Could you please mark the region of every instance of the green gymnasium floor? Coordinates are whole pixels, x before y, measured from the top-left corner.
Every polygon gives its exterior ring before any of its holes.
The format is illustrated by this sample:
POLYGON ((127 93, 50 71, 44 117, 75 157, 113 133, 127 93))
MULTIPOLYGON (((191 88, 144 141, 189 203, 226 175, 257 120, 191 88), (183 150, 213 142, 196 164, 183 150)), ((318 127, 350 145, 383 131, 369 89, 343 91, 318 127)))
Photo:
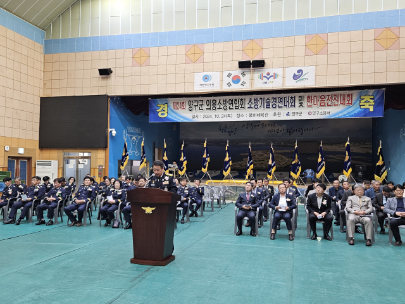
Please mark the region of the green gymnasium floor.
POLYGON ((0 303, 228 303, 379 303, 384 302, 405 303, 401 289, 405 281, 404 247, 388 246, 388 235, 377 235, 375 244, 371 248, 366 247, 361 235, 356 235, 356 245, 352 247, 345 242, 345 238, 335 226, 335 241, 312 241, 306 238, 306 219, 301 205, 295 242, 288 241, 284 222, 274 241, 269 240, 269 221, 259 231, 259 237, 251 237, 245 228, 243 236, 236 237, 233 233, 234 221, 234 204, 229 204, 222 209, 216 208, 214 213, 206 211, 203 218, 192 218, 192 224, 178 225, 175 235, 175 261, 165 267, 154 267, 129 264, 129 260, 132 256, 132 243, 130 231, 100 227, 94 216, 93 224, 86 227, 67 227, 66 223, 51 227, 39 226, 23 221, 20 226, 0 224, 0 303))

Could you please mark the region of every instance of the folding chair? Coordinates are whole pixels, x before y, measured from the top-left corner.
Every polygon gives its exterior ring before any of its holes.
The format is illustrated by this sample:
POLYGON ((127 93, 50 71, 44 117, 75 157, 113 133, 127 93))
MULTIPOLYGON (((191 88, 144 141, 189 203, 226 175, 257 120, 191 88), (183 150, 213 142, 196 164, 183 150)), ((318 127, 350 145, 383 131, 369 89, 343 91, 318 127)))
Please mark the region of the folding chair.
MULTIPOLYGON (((293 216, 291 221, 292 223, 292 234, 295 239, 296 224, 295 226, 296 218, 296 210, 298 208, 296 208, 294 209, 293 210, 293 216)), ((274 216, 273 215, 274 211, 271 207, 270 210, 269 216, 270 220, 270 236, 268 237, 271 237, 272 229, 272 225, 274 220, 274 216)), ((282 219, 280 220, 286 222, 284 221, 286 220, 282 219)), ((277 234, 277 229, 276 232, 277 234)))
POLYGON ((214 212, 214 201, 213 197, 214 191, 212 188, 208 188, 207 191, 204 191, 204 195, 202 204, 201 209, 202 207, 205 211, 205 206, 206 202, 207 202, 211 203, 211 211, 214 212))
MULTIPOLYGON (((310 238, 310 234, 311 230, 309 219, 309 212, 305 205, 306 214, 307 224, 306 231, 307 229, 307 236, 308 240, 310 238)), ((332 224, 329 231, 331 235, 332 240, 334 239, 333 228, 333 222, 332 224)), ((316 223, 322 223, 324 226, 325 222, 324 220, 323 220, 317 220, 316 223)), ((329 214, 332 216, 333 219, 333 213, 331 209, 329 214)))
MULTIPOLYGON (((389 240, 389 244, 392 245, 393 234, 391 228, 391 220, 392 218, 390 214, 388 214, 388 224, 389 240)), ((405 229, 405 225, 402 225, 398 226, 398 228, 403 229, 405 229)))
MULTIPOLYGON (((256 210, 255 215, 255 232, 257 236, 258 234, 258 210, 256 210)), ((237 207, 235 207, 235 220, 234 233, 236 236, 237 228, 237 215, 239 208, 237 207)), ((248 220, 248 217, 244 217, 242 221, 242 226, 244 220, 248 220)))
POLYGON ((3 219, 3 223, 7 218, 8 220, 9 207, 11 203, 19 202, 17 201, 21 198, 17 197, 12 197, 14 198, 10 198, 7 202, 7 206, 6 204, 3 208, 2 206, 3 219))
MULTIPOLYGON (((179 216, 182 212, 183 211, 183 207, 177 206, 176 209, 176 214, 177 214, 176 218, 176 222, 180 221, 179 220, 179 216)), ((186 222, 188 223, 190 222, 189 213, 189 202, 187 205, 186 218, 186 222)), ((180 202, 181 201, 176 202, 179 204, 180 202)))
MULTIPOLYGON (((366 234, 365 232, 365 228, 363 224, 359 222, 354 225, 357 227, 362 227, 362 229, 364 233, 364 239, 367 240, 366 234)), ((368 215, 363 216, 365 217, 369 217, 372 223, 374 223, 373 220, 374 214, 372 213, 368 215)), ((372 243, 375 243, 375 236, 374 229, 372 229, 372 243)), ((346 224, 347 225, 348 217, 348 213, 346 209, 345 208, 346 224)), ((349 241, 348 232, 348 230, 346 226, 346 241, 349 241)))

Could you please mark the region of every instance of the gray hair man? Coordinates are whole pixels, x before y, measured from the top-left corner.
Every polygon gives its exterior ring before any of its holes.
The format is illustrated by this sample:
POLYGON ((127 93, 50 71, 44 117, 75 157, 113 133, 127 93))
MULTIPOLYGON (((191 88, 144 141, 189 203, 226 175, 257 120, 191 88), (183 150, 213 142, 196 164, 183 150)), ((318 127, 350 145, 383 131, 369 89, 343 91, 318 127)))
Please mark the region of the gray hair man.
POLYGON ((369 197, 364 196, 364 186, 361 184, 356 184, 354 188, 354 195, 349 197, 346 204, 346 210, 348 214, 347 221, 347 231, 349 238, 349 245, 354 245, 354 239, 355 227, 357 223, 363 224, 365 228, 366 240, 367 238, 366 246, 371 246, 373 241, 371 241, 373 230, 373 223, 371 218, 364 216, 372 213, 373 209, 372 203, 369 197))

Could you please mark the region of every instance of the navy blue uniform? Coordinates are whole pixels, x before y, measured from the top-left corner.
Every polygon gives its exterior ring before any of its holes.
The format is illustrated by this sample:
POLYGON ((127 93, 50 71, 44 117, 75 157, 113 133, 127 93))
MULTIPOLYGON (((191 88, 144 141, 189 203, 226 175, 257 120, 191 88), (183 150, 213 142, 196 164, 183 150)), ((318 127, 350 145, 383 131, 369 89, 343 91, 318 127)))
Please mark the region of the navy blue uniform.
POLYGON ((54 210, 57 206, 59 202, 63 201, 66 197, 66 192, 64 188, 62 187, 58 187, 60 188, 53 187, 45 196, 45 198, 44 203, 38 206, 37 209, 37 219, 42 221, 43 217, 43 211, 47 209, 48 210, 47 215, 48 219, 53 219, 54 215, 54 210), (55 200, 49 201, 48 202, 47 198, 55 198, 55 200))
POLYGON ((73 194, 76 190, 76 184, 72 183, 74 184, 69 184, 69 185, 71 188, 71 193, 73 194))
POLYGON ((20 196, 26 191, 27 187, 26 185, 21 183, 22 184, 18 185, 14 184, 14 186, 15 186, 17 190, 17 194, 20 196))
MULTIPOLYGON (((128 223, 126 224, 131 224, 132 219, 131 218, 131 206, 130 204, 121 209, 124 215, 125 221, 128 223)), ((126 190, 126 191, 130 191, 131 190, 136 189, 136 186, 133 185, 126 190)), ((128 201, 123 202, 126 204, 127 202, 128 201)))
MULTIPOLYGON (((16 185, 11 184, 10 186, 4 188, 2 193, 0 205, 0 209, 7 205, 8 201, 12 198, 18 197, 17 196, 17 190, 15 186, 16 185)), ((10 206, 9 204, 9 209, 12 205, 12 202, 10 206)))
POLYGON ((29 198, 32 200, 25 200, 27 201, 20 200, 12 206, 9 216, 10 219, 13 219, 15 217, 16 213, 19 208, 24 207, 22 213, 21 211, 20 219, 23 219, 26 215, 27 212, 32 205, 36 200, 40 200, 44 197, 45 193, 45 188, 39 184, 35 186, 33 185, 32 185, 26 189, 24 193, 27 197, 27 199, 29 198))
POLYGON ((42 186, 45 188, 45 192, 47 193, 53 188, 53 184, 49 182, 48 183, 44 183, 42 186))
POLYGON ((191 213, 195 212, 199 211, 198 210, 201 206, 204 194, 204 187, 197 187, 193 186, 195 187, 190 188, 190 207, 191 213), (196 207, 194 211, 194 205, 191 204, 196 203, 196 207))
POLYGON ((65 208, 64 211, 72 223, 76 221, 76 219, 72 213, 72 211, 77 210, 78 210, 78 221, 81 222, 83 217, 83 213, 86 207, 86 203, 91 201, 94 200, 95 196, 96 195, 93 187, 91 186, 86 186, 82 185, 78 190, 75 195, 75 198, 73 199, 73 203, 65 208), (76 204, 76 200, 85 200, 85 202, 80 204, 76 204))
POLYGON ((126 200, 126 191, 123 189, 111 189, 107 195, 108 196, 112 196, 112 198, 116 202, 112 204, 108 202, 100 209, 101 216, 102 220, 107 218, 111 220, 114 219, 114 213, 118 208, 119 204, 120 204, 126 200))
POLYGON ((71 185, 65 184, 67 185, 60 187, 64 189, 65 195, 67 198, 72 192, 72 185, 71 185))
POLYGON ((190 195, 188 186, 184 186, 184 187, 180 185, 180 186, 177 190, 177 194, 181 196, 181 199, 177 206, 183 208, 183 213, 182 211, 183 219, 185 215, 186 215, 188 207, 189 199, 190 195))
POLYGON ((157 188, 162 190, 169 191, 173 193, 177 193, 177 188, 173 180, 173 178, 168 176, 164 173, 161 177, 153 176, 151 177, 149 182, 148 184, 148 188, 157 188))
POLYGON ((242 222, 245 217, 248 217, 252 233, 253 231, 254 233, 255 225, 255 220, 256 210, 260 203, 259 202, 256 197, 252 192, 248 193, 246 192, 242 192, 244 193, 239 194, 235 204, 239 209, 237 216, 237 222, 238 230, 242 232, 242 222), (246 206, 251 206, 250 210, 243 209, 244 204, 246 206))

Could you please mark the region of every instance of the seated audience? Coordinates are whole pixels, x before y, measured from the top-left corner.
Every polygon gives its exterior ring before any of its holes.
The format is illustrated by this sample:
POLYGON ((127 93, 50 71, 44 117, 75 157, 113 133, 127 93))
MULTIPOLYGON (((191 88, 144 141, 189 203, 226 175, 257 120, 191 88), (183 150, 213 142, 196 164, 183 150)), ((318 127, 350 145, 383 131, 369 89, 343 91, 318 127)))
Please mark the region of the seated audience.
POLYGON ((289 236, 289 240, 291 241, 295 240, 292 234, 292 225, 295 223, 292 223, 293 211, 296 207, 295 199, 295 195, 286 193, 287 189, 285 183, 277 185, 279 192, 274 195, 269 205, 274 211, 274 218, 272 224, 272 228, 270 237, 271 241, 275 239, 276 229, 279 225, 281 218, 285 221, 288 230, 289 236))
POLYGON ((316 193, 316 188, 319 183, 321 183, 321 180, 319 179, 314 179, 313 182, 313 189, 308 191, 307 196, 307 197, 312 194, 316 193))
POLYGON ((114 185, 111 184, 110 178, 106 177, 104 180, 104 185, 102 189, 100 191, 100 195, 101 193, 102 197, 106 198, 110 191, 113 187, 114 185))
POLYGON ((113 189, 110 189, 109 193, 108 193, 106 198, 108 199, 107 201, 100 210, 101 218, 101 220, 105 220, 105 225, 103 226, 107 227, 114 219, 114 213, 118 208, 120 204, 126 200, 126 192, 123 188, 122 190, 122 185, 120 181, 115 181, 113 189))
POLYGON ((376 194, 381 193, 381 188, 380 190, 381 184, 379 181, 373 180, 372 185, 372 187, 365 191, 365 196, 369 197, 372 201, 373 200, 376 194))
POLYGON ((128 177, 125 178, 125 183, 122 184, 123 189, 127 190, 128 188, 132 187, 132 178, 128 176, 128 177))
POLYGON ((373 209, 370 197, 364 196, 364 186, 360 184, 356 184, 354 188, 354 195, 350 196, 347 201, 346 206, 346 210, 348 214, 347 219, 347 231, 349 238, 349 245, 354 245, 354 240, 355 224, 359 223, 363 224, 365 228, 366 240, 366 246, 372 246, 372 241, 371 241, 373 229, 373 222, 371 218, 363 216, 373 213, 373 209))
POLYGON ((180 186, 178 187, 177 194, 181 196, 181 199, 177 206, 183 208, 182 216, 181 220, 181 224, 184 224, 184 218, 187 212, 190 194, 189 192, 189 188, 187 185, 187 180, 185 177, 181 177, 180 180, 180 186))
POLYGON ((75 192, 76 188, 75 179, 74 177, 70 177, 68 181, 69 187, 70 185, 71 193, 73 194, 75 192))
POLYGON ((84 179, 84 185, 81 185, 78 190, 75 194, 72 204, 66 207, 64 211, 71 222, 68 227, 76 226, 78 227, 82 226, 82 220, 84 211, 86 207, 87 202, 90 202, 95 199, 96 195, 94 189, 91 185, 91 177, 87 176, 84 179), (76 210, 78 214, 78 219, 71 213, 76 210))
POLYGON ((309 220, 312 232, 311 240, 317 240, 316 225, 317 220, 324 220, 323 231, 324 239, 331 241, 333 239, 329 236, 329 232, 332 225, 333 218, 330 213, 332 200, 330 196, 325 193, 326 188, 326 184, 319 183, 316 187, 316 193, 308 195, 307 203, 307 207, 309 214, 309 220))
MULTIPOLYGON (((123 229, 128 229, 132 228, 131 209, 131 205, 129 204, 122 208, 122 211, 124 215, 125 220, 127 224, 125 228, 123 229)), ((144 177, 138 178, 138 177, 134 180, 137 180, 139 185, 138 189, 139 188, 146 188, 146 178, 144 177)), ((129 187, 128 191, 133 189, 130 188, 129 187)), ((132 188, 135 189, 135 186, 132 186, 132 188)), ((127 202, 126 200, 125 205, 127 202)))
POLYGON ((42 180, 43 180, 44 184, 43 182, 43 186, 45 187, 45 192, 47 193, 53 188, 53 184, 51 183, 50 182, 50 178, 48 176, 44 176, 42 180))
MULTIPOLYGON (((267 221, 268 217, 268 204, 270 196, 270 192, 269 192, 268 188, 263 185, 263 179, 258 179, 257 182, 257 190, 259 194, 260 192, 260 197, 259 216, 258 214, 259 220, 261 217, 263 213, 263 221, 267 221)), ((262 226, 260 225, 259 225, 260 227, 262 226)))
POLYGON ((329 195, 332 199, 332 203, 336 204, 335 205, 334 207, 333 213, 335 217, 335 224, 339 224, 340 218, 339 205, 344 193, 344 189, 343 188, 340 184, 339 180, 335 179, 333 182, 333 186, 328 189, 328 193, 329 195))
POLYGON ((297 197, 301 196, 301 195, 298 189, 294 184, 294 179, 290 178, 289 179, 289 187, 290 189, 294 189, 295 193, 296 198, 297 197))
POLYGON ((390 188, 391 192, 394 192, 394 186, 395 186, 394 182, 390 181, 387 183, 387 186, 390 188))
MULTIPOLYGON (((12 183, 12 181, 10 177, 6 177, 2 179, 6 187, 3 190, 2 195, 0 201, 0 209, 1 209, 6 206, 8 202, 12 199, 17 197, 17 188, 12 183)), ((12 201, 11 201, 8 207, 11 208, 11 207, 14 202, 12 201)))
POLYGON ((32 179, 32 184, 30 187, 26 188, 21 198, 18 202, 14 203, 9 214, 9 220, 3 223, 6 224, 14 224, 19 225, 22 219, 26 217, 28 211, 31 207, 36 208, 32 205, 37 201, 40 200, 44 197, 45 193, 45 188, 40 185, 41 178, 35 175, 32 179), (15 217, 18 209, 22 208, 24 207, 22 211, 20 216, 16 222, 15 217))
POLYGON ((384 186, 382 192, 383 193, 377 193, 374 198, 372 202, 373 207, 376 209, 376 213, 381 230, 380 229, 380 234, 385 234, 384 221, 387 216, 387 214, 383 211, 386 205, 388 198, 392 197, 396 197, 395 196, 393 192, 392 193, 390 187, 386 186, 384 186))
POLYGON ((43 218, 43 210, 48 209, 47 216, 49 220, 46 224, 46 226, 53 225, 54 209, 58 206, 58 203, 64 200, 66 196, 66 192, 64 188, 62 188, 62 178, 54 179, 54 186, 49 192, 45 194, 45 198, 42 204, 37 206, 37 221, 36 225, 40 225, 45 224, 45 220, 43 218))
POLYGON ((197 213, 202 204, 202 202, 204 194, 204 187, 200 186, 200 181, 199 179, 195 179, 194 184, 195 182, 195 186, 190 189, 190 215, 188 216, 192 217, 193 216, 198 217, 198 213, 197 213), (194 207, 194 202, 196 205, 195 210, 194 207))
POLYGON ((20 177, 15 177, 14 182, 15 188, 16 186, 18 196, 21 196, 26 190, 27 186, 24 184, 22 182, 20 177))
POLYGON ((256 210, 259 205, 255 197, 252 192, 252 186, 251 182, 247 182, 245 186, 245 192, 240 194, 237 199, 235 204, 239 209, 237 216, 237 224, 238 230, 236 234, 237 236, 242 235, 242 222, 245 217, 248 217, 250 224, 251 230, 250 235, 256 237, 255 226, 255 220, 256 210))
POLYGON ((398 246, 402 245, 402 242, 399 230, 399 225, 405 225, 405 205, 404 190, 401 185, 396 185, 394 188, 395 197, 389 198, 388 197, 386 205, 382 212, 389 214, 392 218, 390 222, 390 228, 392 232, 395 239, 394 246, 398 246))

